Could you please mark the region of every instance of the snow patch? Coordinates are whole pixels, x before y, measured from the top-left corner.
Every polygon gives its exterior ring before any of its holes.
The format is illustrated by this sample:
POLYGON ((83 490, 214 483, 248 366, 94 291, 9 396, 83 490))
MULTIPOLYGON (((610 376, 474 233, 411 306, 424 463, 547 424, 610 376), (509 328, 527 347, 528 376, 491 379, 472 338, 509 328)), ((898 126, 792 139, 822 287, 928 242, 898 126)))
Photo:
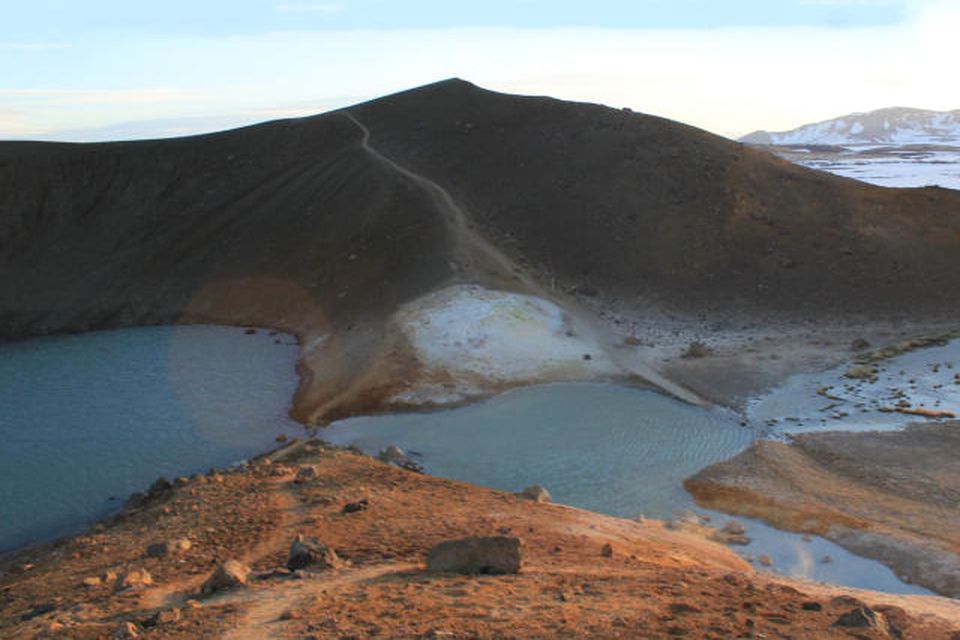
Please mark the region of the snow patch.
POLYGON ((406 305, 397 313, 396 322, 426 371, 425 380, 396 395, 393 400, 407 403, 420 401, 447 404, 480 395, 487 389, 506 385, 565 380, 583 380, 612 377, 621 372, 590 332, 559 306, 547 300, 532 296, 487 289, 472 285, 458 285, 435 292, 406 305))

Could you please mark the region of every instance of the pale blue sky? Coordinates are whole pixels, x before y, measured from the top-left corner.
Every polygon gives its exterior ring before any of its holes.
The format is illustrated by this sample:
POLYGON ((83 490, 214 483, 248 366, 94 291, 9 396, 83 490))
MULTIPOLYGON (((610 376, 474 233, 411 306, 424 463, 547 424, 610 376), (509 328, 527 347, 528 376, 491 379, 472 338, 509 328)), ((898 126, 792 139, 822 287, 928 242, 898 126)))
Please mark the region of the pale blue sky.
POLYGON ((459 76, 493 89, 600 102, 670 117, 731 136, 759 128, 784 128, 853 111, 898 105, 960 109, 960 89, 946 70, 955 58, 953 40, 960 27, 960 2, 953 0, 675 0, 594 1, 494 0, 467 2, 419 0, 165 0, 0 0, 0 138, 89 139, 174 135, 216 129, 290 115, 304 115, 451 76, 459 76))

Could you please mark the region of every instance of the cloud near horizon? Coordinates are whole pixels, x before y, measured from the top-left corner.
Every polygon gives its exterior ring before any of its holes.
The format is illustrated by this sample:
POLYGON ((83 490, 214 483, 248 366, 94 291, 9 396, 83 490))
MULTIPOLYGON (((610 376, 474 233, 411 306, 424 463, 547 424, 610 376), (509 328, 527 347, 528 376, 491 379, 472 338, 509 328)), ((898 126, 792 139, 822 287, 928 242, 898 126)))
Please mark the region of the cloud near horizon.
MULTIPOLYGON (((457 75, 489 89, 603 103, 675 119, 725 135, 739 135, 755 129, 784 129, 853 112, 897 105, 944 109, 960 108, 960 86, 942 71, 954 56, 954 36, 960 29, 960 9, 951 3, 923 2, 900 24, 837 28, 833 26, 741 27, 665 29, 579 27, 533 28, 307 29, 224 36, 113 33, 79 41, 69 50, 10 50, 0 68, 0 109, 20 112, 15 125, 0 121, 0 138, 38 136, 56 139, 59 131, 89 137, 135 123, 163 120, 171 130, 200 133, 191 127, 216 121, 247 124, 271 117, 307 115, 457 75)), ((352 11, 359 2, 270 4, 265 6, 344 6, 352 11)))

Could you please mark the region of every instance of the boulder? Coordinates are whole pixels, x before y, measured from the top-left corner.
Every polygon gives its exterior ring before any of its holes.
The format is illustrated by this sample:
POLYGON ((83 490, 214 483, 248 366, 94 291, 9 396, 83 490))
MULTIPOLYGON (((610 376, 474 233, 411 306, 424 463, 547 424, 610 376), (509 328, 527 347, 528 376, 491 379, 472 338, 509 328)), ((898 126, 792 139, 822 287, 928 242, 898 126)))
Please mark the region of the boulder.
POLYGON ((353 513, 365 510, 369 508, 369 501, 366 497, 358 501, 345 504, 343 508, 342 507, 342 512, 346 514, 353 513))
POLYGON ((318 537, 298 535, 291 544, 287 565, 287 568, 293 571, 309 567, 320 569, 334 568, 340 564, 335 551, 325 544, 318 537))
POLYGON ((200 592, 204 595, 208 595, 223 590, 246 585, 250 572, 250 568, 246 565, 236 560, 228 559, 218 565, 214 571, 201 586, 200 592))
POLYGON ((318 477, 318 473, 315 467, 311 465, 304 465, 299 468, 294 479, 295 483, 299 484, 311 481, 318 477))
POLYGON ((861 606, 839 616, 833 626, 851 628, 872 629, 884 634, 889 633, 889 627, 885 618, 882 613, 877 612, 870 608, 865 606, 861 606))
POLYGON ((400 465, 407 461, 408 457, 402 449, 394 445, 390 445, 379 453, 379 459, 386 462, 400 465))
POLYGON ((438 544, 429 551, 427 558, 427 569, 433 572, 447 572, 467 574, 508 574, 519 573, 521 566, 521 541, 518 537, 504 536, 492 536, 486 537, 472 536, 463 539, 448 541, 438 544))
POLYGON ((525 488, 518 494, 520 497, 538 502, 542 502, 546 503, 551 502, 552 498, 548 490, 539 485, 532 485, 525 488))
POLYGON ((131 569, 119 575, 114 583, 113 590, 116 592, 142 589, 152 584, 153 580, 151 574, 145 569, 131 569))
POLYGON ((423 471, 422 465, 412 459, 400 448, 394 445, 390 445, 383 450, 378 454, 378 458, 382 461, 399 467, 408 470, 419 472, 423 471))

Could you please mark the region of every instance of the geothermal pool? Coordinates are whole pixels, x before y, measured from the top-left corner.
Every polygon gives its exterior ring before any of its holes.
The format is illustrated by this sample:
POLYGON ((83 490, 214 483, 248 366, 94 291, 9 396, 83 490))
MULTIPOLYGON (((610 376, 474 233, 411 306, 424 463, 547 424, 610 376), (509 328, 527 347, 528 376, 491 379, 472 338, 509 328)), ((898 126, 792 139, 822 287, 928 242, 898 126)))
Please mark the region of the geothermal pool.
MULTIPOLYGON (((556 502, 617 516, 669 519, 678 511, 690 509, 709 516, 719 525, 731 517, 697 508, 682 486, 683 480, 708 465, 730 458, 769 430, 741 426, 737 417, 724 411, 695 407, 651 391, 604 384, 554 384, 518 389, 474 405, 430 413, 359 417, 340 421, 319 434, 335 444, 354 445, 373 455, 390 444, 398 445, 423 465, 428 473, 507 491, 518 491, 531 484, 545 485, 556 502)), ((772 568, 756 567, 785 575, 898 593, 931 593, 927 589, 903 583, 884 565, 852 554, 830 541, 779 531, 756 521, 740 518, 753 542, 733 550, 755 560, 766 554, 772 561, 772 568)))
MULTIPOLYGON (((0 344, 0 551, 75 531, 118 509, 127 494, 145 489, 158 475, 173 477, 225 466, 271 448, 278 433, 298 434, 303 428, 285 415, 296 386, 294 339, 260 330, 252 336, 237 328, 192 326, 128 329, 0 344)), ((355 444, 371 454, 392 443, 414 453, 430 473, 514 492, 532 483, 547 486, 557 502, 619 516, 669 519, 679 510, 695 508, 681 481, 705 466, 732 457, 769 429, 741 426, 738 417, 726 411, 698 408, 651 391, 606 384, 555 384, 521 388, 473 405, 442 411, 354 418, 334 424, 319 435, 338 444, 355 444)), ((735 550, 752 557, 770 556, 774 572, 888 591, 926 593, 923 589, 901 583, 884 565, 858 557, 823 539, 805 539, 741 518, 753 543, 735 550)), ((714 522, 723 523, 728 516, 713 513, 714 522)))
POLYGON ((117 509, 128 494, 143 490, 160 475, 174 477, 232 463, 269 448, 280 431, 295 435, 303 428, 285 416, 297 382, 294 366, 297 349, 292 338, 263 331, 248 336, 243 329, 207 326, 181 326, 126 329, 28 340, 0 345, 0 551, 75 531, 117 509))

